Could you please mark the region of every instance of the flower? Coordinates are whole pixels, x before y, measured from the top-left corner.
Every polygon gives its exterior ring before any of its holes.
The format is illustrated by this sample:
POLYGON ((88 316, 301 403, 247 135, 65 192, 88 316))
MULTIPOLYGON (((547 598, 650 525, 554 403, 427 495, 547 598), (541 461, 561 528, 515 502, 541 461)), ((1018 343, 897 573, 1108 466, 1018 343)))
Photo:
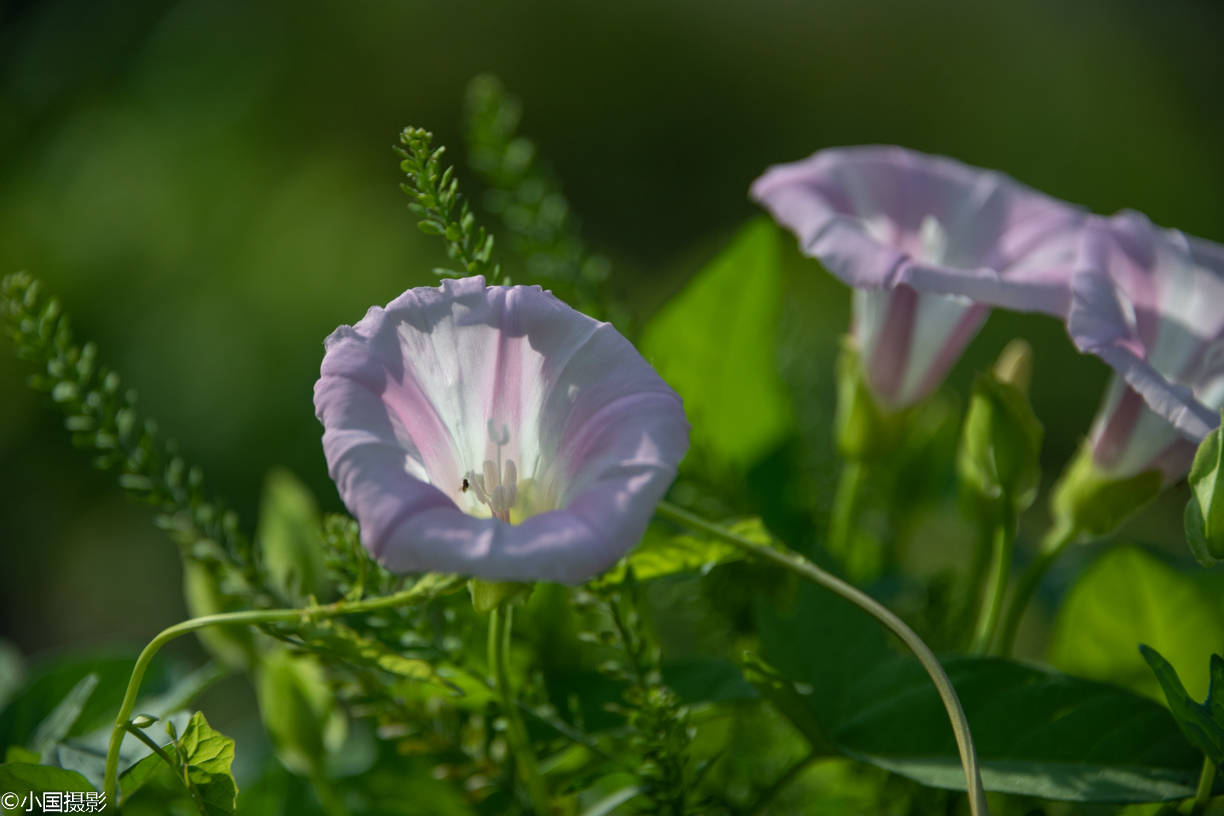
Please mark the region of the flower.
POLYGON ((1224 402, 1224 246, 1156 227, 1138 212, 1125 211, 1111 218, 1092 218, 1085 227, 1073 280, 1068 330, 1078 349, 1102 357, 1116 372, 1088 439, 1096 469, 1121 479, 1151 469, 1159 470, 1167 483, 1181 478, 1189 469, 1197 446, 1219 422, 1219 408, 1224 402))
POLYGON ((1040 194, 999 173, 973 168, 955 161, 888 146, 826 149, 803 161, 772 167, 752 185, 752 196, 797 235, 804 253, 820 259, 831 272, 854 288, 852 334, 871 391, 886 406, 895 410, 915 403, 935 389, 980 327, 992 305, 1064 316, 1069 306, 1069 283, 1077 233, 1084 216, 1079 209, 1040 194))
POLYGON ((343 500, 358 521, 365 546, 386 568, 399 572, 434 570, 466 574, 490 580, 582 581, 606 569, 637 543, 688 447, 688 426, 679 397, 613 327, 578 313, 538 287, 487 287, 480 276, 409 290, 383 308, 373 307, 355 326, 341 326, 327 338, 315 399, 329 471, 343 500))

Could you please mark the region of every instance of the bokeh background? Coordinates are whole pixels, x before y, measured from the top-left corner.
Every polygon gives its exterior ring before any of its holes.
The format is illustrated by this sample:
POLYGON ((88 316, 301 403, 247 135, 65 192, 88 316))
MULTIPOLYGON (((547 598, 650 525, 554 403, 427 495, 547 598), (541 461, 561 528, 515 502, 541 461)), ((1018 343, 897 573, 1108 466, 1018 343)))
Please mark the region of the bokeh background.
MULTIPOLYGON (((462 166, 462 94, 473 74, 494 71, 526 105, 524 127, 562 180, 589 243, 612 259, 616 286, 644 319, 700 267, 754 210, 745 191, 764 167, 839 144, 895 143, 1006 171, 1030 185, 1106 214, 1128 206, 1194 234, 1224 241, 1224 5, 1217 2, 901 0, 721 3, 669 0, 402 3, 13 0, 0 5, 0 273, 29 269, 61 296, 77 327, 141 395, 141 405, 205 472, 210 486, 253 523, 260 485, 270 466, 287 465, 314 489, 325 509, 340 509, 323 462, 311 398, 326 333, 411 286, 428 282, 443 248, 417 232, 402 195, 392 144, 404 124, 428 126, 462 166)), ((70 445, 57 415, 22 383, 29 372, 0 338, 0 635, 31 656, 94 644, 139 644, 183 615, 176 550, 150 523, 149 509, 130 503, 70 445)), ((1076 355, 1056 322, 996 314, 949 382, 953 395, 1016 333, 1032 339, 1038 354, 1034 400, 1047 428, 1046 463, 1053 476, 1085 430, 1106 377, 1103 365, 1076 355)), ((847 293, 786 243, 807 324, 823 337, 800 422, 811 439, 827 439, 835 339, 847 324, 847 293)), ((1129 535, 1176 538, 1181 507, 1176 492, 1130 524, 1129 535)), ((834 482, 831 463, 812 480, 821 490, 834 482)))

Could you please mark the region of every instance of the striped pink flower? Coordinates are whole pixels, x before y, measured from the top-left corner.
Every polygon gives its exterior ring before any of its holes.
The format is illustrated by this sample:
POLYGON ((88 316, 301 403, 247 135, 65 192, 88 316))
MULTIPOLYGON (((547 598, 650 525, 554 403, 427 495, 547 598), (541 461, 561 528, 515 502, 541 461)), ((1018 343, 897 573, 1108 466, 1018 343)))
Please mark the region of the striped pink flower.
POLYGON ((932 392, 946 376, 993 306, 1064 316, 1069 308, 1069 278, 1082 211, 1029 189, 1000 173, 973 168, 950 159, 925 155, 897 147, 870 146, 826 149, 803 161, 772 167, 752 185, 752 196, 798 236, 801 248, 854 288, 852 334, 870 387, 882 403, 895 409, 910 405, 932 392))
POLYGON ((576 312, 539 287, 486 287, 483 278, 473 277, 407 291, 384 308, 374 307, 355 326, 340 326, 328 339, 314 398, 329 470, 347 507, 359 522, 363 544, 392 571, 444 571, 497 580, 582 581, 606 569, 637 543, 688 447, 688 427, 679 397, 613 327, 576 312))
POLYGON ((1219 422, 1219 410, 1224 401, 1224 246, 1156 227, 1142 214, 1127 211, 1110 218, 1092 218, 1085 229, 1072 285, 1073 298, 1067 327, 1077 347, 1104 359, 1116 372, 1089 438, 1095 464, 1106 473, 1122 478, 1155 468, 1171 482, 1187 474, 1197 445, 1219 422))

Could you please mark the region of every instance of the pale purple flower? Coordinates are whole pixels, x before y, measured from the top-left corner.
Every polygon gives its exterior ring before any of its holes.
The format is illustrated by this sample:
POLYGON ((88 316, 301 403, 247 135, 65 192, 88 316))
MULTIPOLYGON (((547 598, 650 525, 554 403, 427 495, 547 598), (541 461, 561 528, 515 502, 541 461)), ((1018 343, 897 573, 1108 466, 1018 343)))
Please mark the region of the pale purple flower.
POLYGON ((1219 410, 1224 401, 1224 246, 1156 227, 1142 214, 1127 211, 1110 218, 1092 218, 1085 228, 1072 285, 1073 298, 1067 327, 1077 347, 1103 358, 1116 372, 1089 438, 1095 465, 1105 472, 1123 478, 1152 468, 1162 471, 1167 482, 1183 477, 1188 472, 1197 445, 1219 422, 1219 410))
POLYGON ((679 397, 613 327, 578 313, 538 287, 486 287, 483 278, 473 277, 407 291, 384 308, 374 307, 354 326, 340 326, 328 339, 314 398, 329 470, 347 507, 359 522, 363 544, 390 570, 455 572, 492 580, 582 581, 607 568, 638 542, 688 446, 688 426, 679 397))
POLYGON ((1069 282, 1078 228, 1084 217, 1079 209, 1040 194, 999 173, 973 168, 956 161, 888 146, 825 149, 802 161, 772 167, 752 185, 752 196, 797 235, 804 253, 817 258, 835 275, 854 288, 852 332, 869 386, 885 406, 900 408, 918 401, 936 388, 981 325, 992 305, 1064 316, 1069 306, 1069 282))

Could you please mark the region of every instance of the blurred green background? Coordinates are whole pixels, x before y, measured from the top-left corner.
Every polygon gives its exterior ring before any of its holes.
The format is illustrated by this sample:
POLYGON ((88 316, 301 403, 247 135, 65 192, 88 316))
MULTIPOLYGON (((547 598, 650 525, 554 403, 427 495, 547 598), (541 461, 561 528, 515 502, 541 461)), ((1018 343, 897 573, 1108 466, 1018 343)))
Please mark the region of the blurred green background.
MULTIPOLYGON (((472 75, 493 70, 527 106, 524 127, 563 181, 589 242, 613 260, 616 287, 646 317, 687 279, 755 209, 745 197, 749 182, 768 165, 838 144, 891 142, 1006 171, 1030 185, 1104 213, 1128 206, 1197 235, 1224 241, 1224 6, 1217 2, 981 2, 974 0, 708 3, 695 0, 519 3, 243 2, 137 0, 123 3, 73 1, 0 4, 0 273, 29 269, 62 297, 79 330, 141 395, 141 403, 251 526, 262 476, 273 465, 288 465, 313 488, 326 509, 340 509, 322 458, 311 394, 327 332, 430 277, 442 247, 417 233, 401 192, 392 142, 406 123, 431 128, 462 168, 462 93, 472 75)), ((141 643, 183 615, 176 550, 150 523, 148 509, 128 502, 69 445, 58 416, 22 384, 28 370, 0 339, 0 634, 30 654, 93 643, 141 643)), ((996 314, 950 381, 959 392, 1011 335, 1026 334, 1038 349, 1034 399, 1047 428, 1046 463, 1052 477, 1086 428, 1107 373, 1101 364, 1075 355, 1058 324, 1046 319, 996 314)), ((787 241, 786 254, 805 322, 820 340, 798 419, 808 439, 827 439, 835 337, 846 327, 847 294, 787 241)), ((1175 494, 1130 525, 1137 536, 1177 533, 1181 511, 1175 494)), ((813 483, 827 489, 836 474, 817 467, 813 483)))

